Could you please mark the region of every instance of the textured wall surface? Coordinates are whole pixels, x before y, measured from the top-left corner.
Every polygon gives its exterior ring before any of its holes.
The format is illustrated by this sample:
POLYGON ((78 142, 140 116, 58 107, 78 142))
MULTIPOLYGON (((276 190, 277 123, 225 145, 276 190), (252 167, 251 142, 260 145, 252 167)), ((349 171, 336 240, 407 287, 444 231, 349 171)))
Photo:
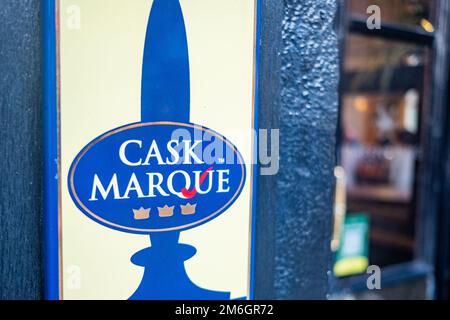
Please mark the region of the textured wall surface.
POLYGON ((335 163, 335 137, 337 120, 338 86, 338 49, 337 38, 333 31, 333 26, 336 4, 334 0, 285 0, 282 38, 281 69, 282 82, 280 120, 281 134, 281 151, 280 174, 277 184, 279 195, 279 211, 276 218, 278 230, 276 240, 276 290, 278 298, 325 298, 328 278, 327 273, 331 257, 329 242, 332 222, 333 184, 333 170, 335 163))
POLYGON ((326 299, 328 287, 328 275, 331 259, 329 240, 331 236, 333 192, 333 170, 335 162, 335 134, 337 122, 338 90, 338 42, 333 29, 336 4, 334 0, 287 0, 282 1, 263 1, 262 43, 260 118, 261 127, 280 128, 280 173, 275 177, 259 177, 259 185, 257 251, 256 298, 301 299, 326 299), (274 30, 281 30, 280 35, 274 34, 274 30), (265 264, 269 272, 265 273, 265 264))
POLYGON ((41 235, 42 189, 41 185, 42 165, 41 95, 40 17, 39 0, 2 0, 0 8, 0 151, 1 156, 0 161, 0 299, 32 299, 41 297, 41 235))

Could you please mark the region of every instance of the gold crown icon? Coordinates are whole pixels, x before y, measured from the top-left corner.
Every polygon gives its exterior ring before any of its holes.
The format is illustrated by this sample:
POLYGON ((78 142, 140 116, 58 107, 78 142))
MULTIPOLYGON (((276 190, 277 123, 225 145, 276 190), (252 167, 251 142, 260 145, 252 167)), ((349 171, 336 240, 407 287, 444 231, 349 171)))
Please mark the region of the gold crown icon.
POLYGON ((181 205, 181 213, 184 215, 191 215, 195 214, 196 210, 196 208, 197 204, 191 205, 189 202, 186 206, 181 205))
POLYGON ((149 219, 151 209, 150 208, 146 209, 145 210, 142 206, 140 209, 133 209, 134 217, 135 220, 144 220, 149 219))
POLYGON ((162 208, 158 207, 159 216, 162 217, 172 217, 174 214, 174 206, 170 207, 167 205, 166 205, 162 208))

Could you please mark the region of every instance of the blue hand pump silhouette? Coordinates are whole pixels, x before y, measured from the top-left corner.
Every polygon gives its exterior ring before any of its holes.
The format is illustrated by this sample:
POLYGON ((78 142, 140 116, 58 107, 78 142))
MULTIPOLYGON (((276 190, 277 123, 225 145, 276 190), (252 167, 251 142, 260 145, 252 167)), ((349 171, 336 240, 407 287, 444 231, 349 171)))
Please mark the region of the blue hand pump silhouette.
MULTIPOLYGON (((141 121, 146 122, 168 121, 190 123, 190 93, 189 60, 187 38, 183 15, 179 0, 154 0, 150 14, 145 41, 142 80, 141 121)), ((230 299, 230 294, 226 292, 218 292, 200 288, 189 279, 185 269, 184 262, 196 254, 196 249, 192 246, 179 243, 180 231, 163 232, 151 234, 151 246, 135 254, 131 259, 133 264, 144 267, 144 273, 141 283, 130 299, 140 300, 147 299, 200 299, 204 300, 213 299, 230 299)))

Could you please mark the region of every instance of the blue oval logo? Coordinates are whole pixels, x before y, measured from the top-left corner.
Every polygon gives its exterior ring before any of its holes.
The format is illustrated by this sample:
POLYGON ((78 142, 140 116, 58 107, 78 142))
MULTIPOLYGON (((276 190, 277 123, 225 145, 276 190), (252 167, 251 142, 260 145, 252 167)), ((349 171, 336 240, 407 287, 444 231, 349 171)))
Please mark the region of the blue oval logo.
POLYGON ((125 232, 143 234, 191 229, 217 217, 233 204, 243 189, 246 174, 244 160, 236 147, 223 136, 209 129, 192 124, 172 122, 154 122, 152 123, 137 123, 115 129, 100 136, 90 143, 77 155, 70 168, 68 180, 70 194, 77 207, 90 218, 99 223, 108 227, 125 232))

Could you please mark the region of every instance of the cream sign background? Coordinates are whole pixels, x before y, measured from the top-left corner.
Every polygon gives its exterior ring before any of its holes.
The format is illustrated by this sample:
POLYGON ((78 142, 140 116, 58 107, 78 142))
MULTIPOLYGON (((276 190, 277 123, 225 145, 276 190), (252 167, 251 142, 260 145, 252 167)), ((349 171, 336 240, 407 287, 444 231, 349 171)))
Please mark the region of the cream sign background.
MULTIPOLYGON (((255 15, 256 9, 254 0, 181 0, 188 38, 191 93, 191 121, 212 128, 232 140, 247 161, 247 180, 239 198, 223 215, 205 225, 181 233, 180 243, 190 244, 197 249, 197 254, 185 264, 190 279, 199 286, 213 290, 231 292, 231 298, 249 297, 250 275, 251 207, 252 171, 249 165, 252 154, 252 135, 241 135, 253 127, 255 15)), ((114 128, 140 120, 141 75, 145 33, 152 1, 147 0, 61 0, 59 4, 60 32, 60 126, 61 172, 63 180, 67 179, 71 162, 87 142, 114 128), (80 14, 79 26, 75 28, 71 20, 75 8, 80 14)), ((72 201, 65 183, 61 183, 62 271, 63 299, 128 299, 138 285, 143 275, 143 269, 130 263, 130 256, 149 245, 149 236, 128 234, 106 228, 90 220, 79 211, 72 201)))

